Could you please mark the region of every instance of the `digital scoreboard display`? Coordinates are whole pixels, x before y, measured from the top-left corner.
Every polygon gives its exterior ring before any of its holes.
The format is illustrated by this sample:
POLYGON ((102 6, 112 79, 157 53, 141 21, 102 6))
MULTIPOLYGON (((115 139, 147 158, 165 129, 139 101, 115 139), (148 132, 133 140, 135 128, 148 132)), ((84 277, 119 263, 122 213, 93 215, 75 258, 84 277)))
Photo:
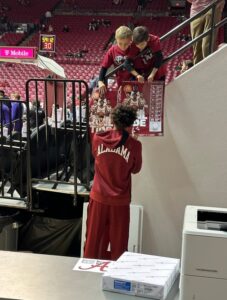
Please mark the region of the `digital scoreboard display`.
POLYGON ((40 36, 39 49, 40 52, 55 52, 56 36, 54 35, 41 34, 40 36))

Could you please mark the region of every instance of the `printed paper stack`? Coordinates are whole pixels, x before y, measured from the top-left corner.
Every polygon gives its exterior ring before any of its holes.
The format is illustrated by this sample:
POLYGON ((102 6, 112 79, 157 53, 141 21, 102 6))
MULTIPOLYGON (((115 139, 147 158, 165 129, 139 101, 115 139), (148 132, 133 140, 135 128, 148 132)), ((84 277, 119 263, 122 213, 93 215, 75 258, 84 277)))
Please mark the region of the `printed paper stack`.
POLYGON ((156 256, 141 254, 137 253, 125 252, 116 262, 112 264, 104 274, 102 280, 102 284, 103 290, 107 290, 120 293, 144 297, 164 300, 167 296, 173 284, 179 273, 180 260, 179 259, 156 256))

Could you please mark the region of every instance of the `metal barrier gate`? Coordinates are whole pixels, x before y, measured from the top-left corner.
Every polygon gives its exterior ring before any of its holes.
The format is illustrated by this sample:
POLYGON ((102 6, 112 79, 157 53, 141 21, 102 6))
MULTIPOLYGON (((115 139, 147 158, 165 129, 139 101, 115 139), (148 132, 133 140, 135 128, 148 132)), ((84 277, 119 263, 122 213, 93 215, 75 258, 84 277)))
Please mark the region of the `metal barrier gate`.
POLYGON ((76 205, 78 194, 85 195, 89 195, 90 181, 92 176, 91 165, 91 157, 89 133, 89 110, 88 87, 86 82, 79 80, 68 80, 48 78, 44 79, 31 79, 26 82, 26 101, 21 101, 11 100, 4 98, 0 100, 0 206, 5 206, 23 208, 30 210, 39 209, 39 202, 34 202, 34 193, 38 193, 38 191, 45 191, 63 193, 72 195, 73 203, 76 205))
POLYGON ((25 101, 14 100, 10 100, 4 96, 0 100, 0 195, 1 203, 5 206, 18 206, 24 208, 29 207, 29 200, 27 197, 23 197, 22 192, 22 173, 19 174, 20 178, 18 178, 17 187, 17 191, 14 187, 16 181, 17 181, 15 173, 17 168, 17 163, 22 165, 23 161, 23 157, 26 152, 26 140, 23 139, 21 134, 23 119, 23 111, 27 106, 25 101))

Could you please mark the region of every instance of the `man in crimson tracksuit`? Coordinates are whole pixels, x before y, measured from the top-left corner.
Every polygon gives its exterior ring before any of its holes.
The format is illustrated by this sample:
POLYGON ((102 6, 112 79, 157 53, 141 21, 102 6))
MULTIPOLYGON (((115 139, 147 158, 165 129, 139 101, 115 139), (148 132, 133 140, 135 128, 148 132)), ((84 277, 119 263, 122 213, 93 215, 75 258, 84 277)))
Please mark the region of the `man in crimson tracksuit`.
POLYGON ((123 252, 127 251, 129 231, 131 191, 131 174, 139 173, 142 163, 142 145, 137 139, 130 134, 133 124, 136 119, 136 111, 131 107, 119 105, 112 111, 112 118, 114 125, 114 129, 104 132, 95 134, 93 138, 92 149, 93 155, 95 159, 95 174, 93 186, 90 195, 90 199, 88 207, 87 227, 84 257, 88 258, 107 259, 116 260, 123 252), (107 250, 110 244, 110 256, 107 250))

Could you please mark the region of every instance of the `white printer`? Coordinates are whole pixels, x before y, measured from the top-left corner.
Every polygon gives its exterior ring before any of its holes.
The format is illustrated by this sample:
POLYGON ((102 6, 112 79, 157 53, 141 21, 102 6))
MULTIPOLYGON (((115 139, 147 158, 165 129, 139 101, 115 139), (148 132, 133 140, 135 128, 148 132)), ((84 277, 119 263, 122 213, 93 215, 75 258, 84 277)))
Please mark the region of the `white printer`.
POLYGON ((183 231, 181 266, 180 289, 180 300, 223 300, 227 299, 227 209, 220 208, 193 206, 187 206, 185 211, 183 231))

